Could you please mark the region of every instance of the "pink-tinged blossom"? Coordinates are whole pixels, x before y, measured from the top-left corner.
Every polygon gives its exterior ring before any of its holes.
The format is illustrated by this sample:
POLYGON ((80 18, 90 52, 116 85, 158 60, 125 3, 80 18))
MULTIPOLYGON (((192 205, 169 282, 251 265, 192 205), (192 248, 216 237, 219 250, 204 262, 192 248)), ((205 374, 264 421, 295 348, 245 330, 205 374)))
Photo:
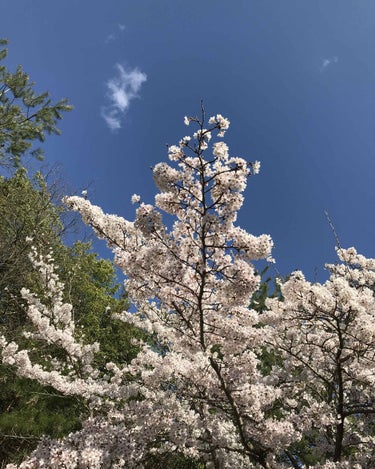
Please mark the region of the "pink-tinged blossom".
POLYGON ((315 449, 321 459, 323 454, 331 454, 336 461, 352 447, 351 455, 343 466, 332 463, 322 467, 357 467, 371 468, 374 464, 375 440, 369 426, 375 414, 375 327, 375 304, 374 300, 375 272, 375 261, 358 255, 354 248, 337 251, 343 264, 327 266, 331 274, 329 279, 323 284, 308 282, 301 272, 295 272, 281 287, 283 302, 276 299, 267 300, 269 311, 262 318, 271 333, 267 340, 269 350, 277 351, 282 359, 282 366, 274 372, 279 377, 280 389, 284 388, 285 398, 301 402, 301 394, 310 409, 318 405, 325 406, 323 413, 325 419, 320 422, 317 416, 312 415, 309 420, 316 426, 304 431, 309 439, 320 426, 320 448, 315 449), (299 370, 294 375, 291 370, 299 370))
POLYGON ((221 114, 217 114, 217 115, 210 118, 209 120, 209 124, 215 125, 219 130, 218 135, 220 137, 224 137, 225 131, 229 129, 230 121, 222 116, 221 114))
POLYGON ((253 174, 259 174, 261 165, 262 164, 258 161, 254 161, 256 162, 252 163, 252 168, 253 174))
POLYGON ((191 139, 191 137, 190 136, 186 136, 184 137, 180 140, 179 145, 181 147, 188 146, 191 139))
POLYGON ((133 194, 131 198, 131 200, 132 204, 136 204, 139 203, 141 199, 139 195, 135 194, 133 194))

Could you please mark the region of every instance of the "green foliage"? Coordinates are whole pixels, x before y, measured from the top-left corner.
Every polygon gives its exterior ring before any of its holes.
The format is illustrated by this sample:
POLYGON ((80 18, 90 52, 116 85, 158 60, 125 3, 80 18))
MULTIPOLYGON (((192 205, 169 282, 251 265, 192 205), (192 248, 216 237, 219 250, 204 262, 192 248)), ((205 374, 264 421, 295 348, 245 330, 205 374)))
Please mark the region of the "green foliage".
MULTIPOLYGON (((64 246, 60 236, 64 228, 60 220, 62 208, 53 204, 52 197, 46 182, 41 174, 36 174, 32 179, 28 178, 24 169, 19 169, 8 179, 0 177, 0 334, 16 340, 21 346, 27 341, 20 333, 28 327, 24 303, 20 296, 21 287, 26 287, 43 296, 43 286, 29 259, 30 243, 25 240, 32 237, 32 243, 40 253, 46 254, 52 251, 58 265, 60 280, 65 283, 66 301, 73 303, 78 334, 83 334, 84 340, 101 343, 101 350, 96 359, 99 366, 109 361, 119 363, 131 360, 139 350, 131 342, 134 337, 145 338, 142 332, 121 322, 111 319, 111 314, 120 312, 128 308, 128 302, 116 280, 114 266, 110 261, 100 259, 92 252, 90 243, 77 242, 71 247, 64 246)), ((81 419, 88 412, 83 401, 75 398, 63 396, 51 388, 43 387, 34 382, 16 377, 10 367, 0 366, 0 467, 5 463, 19 461, 34 448, 42 435, 58 438, 79 428, 81 419)), ((35 341, 34 356, 38 358, 38 345, 35 341)))
MULTIPOLYGON (((46 134, 59 134, 60 132, 56 126, 58 121, 62 118, 62 113, 73 109, 66 98, 53 104, 48 92, 37 94, 34 89, 35 83, 31 82, 28 76, 19 65, 14 73, 9 72, 5 65, 0 65, 0 165, 12 168, 17 168, 21 166, 22 157, 30 150, 31 155, 39 159, 43 159, 43 150, 39 147, 32 147, 35 141, 44 142, 46 134)), ((7 50, 4 46, 0 51, 0 62, 7 57, 7 50)), ((7 40, 1 38, 0 47, 7 45, 7 40)))
MULTIPOLYGON (((260 314, 267 310, 266 302, 267 298, 273 298, 277 297, 281 300, 282 298, 279 280, 269 276, 265 277, 269 269, 269 264, 258 274, 261 276, 261 281, 259 289, 253 294, 249 308, 253 309, 260 314)), ((281 358, 273 352, 268 351, 266 347, 263 347, 259 355, 260 361, 260 370, 264 376, 269 375, 273 366, 280 366, 282 363, 281 358)), ((277 408, 273 409, 273 415, 277 416, 277 408)))
POLYGON ((0 367, 0 380, 2 391, 0 402, 0 465, 10 461, 19 462, 34 449, 40 438, 44 435, 48 435, 53 438, 61 437, 80 428, 80 417, 84 410, 82 403, 77 399, 60 395, 50 388, 44 388, 31 380, 16 378, 8 367, 0 367))
POLYGON ((130 307, 126 296, 115 281, 116 276, 113 264, 107 260, 99 259, 96 253, 90 252, 90 243, 76 242, 73 247, 67 249, 63 263, 58 258, 57 261, 64 271, 60 272, 60 278, 65 282, 67 293, 67 300, 74 305, 75 322, 78 330, 82 331, 86 340, 91 343, 97 341, 101 344, 101 349, 96 358, 98 364, 104 364, 110 361, 119 364, 130 361, 138 352, 138 348, 131 343, 131 338, 141 338, 145 339, 145 335, 139 330, 113 318, 113 313, 120 313, 130 307))
MULTIPOLYGON (((130 343, 133 336, 141 337, 142 333, 117 321, 110 321, 110 312, 119 312, 128 307, 125 295, 120 296, 113 265, 108 261, 98 259, 88 243, 77 243, 71 248, 65 247, 60 237, 64 229, 61 219, 63 208, 53 203, 54 197, 44 177, 38 173, 29 178, 24 167, 24 158, 27 154, 42 159, 42 151, 39 144, 44 141, 47 134, 60 134, 56 124, 62 117, 62 113, 73 109, 66 99, 53 103, 48 93, 37 94, 33 84, 20 65, 13 74, 1 62, 0 67, 0 166, 12 170, 10 178, 0 177, 0 333, 23 344, 26 340, 21 335, 21 330, 27 328, 27 320, 24 303, 20 295, 21 288, 26 287, 39 294, 43 295, 43 286, 29 259, 30 239, 41 255, 52 251, 60 267, 59 276, 66 285, 66 300, 73 304, 78 322, 84 332, 87 341, 98 341, 103 349, 97 360, 104 363, 104 354, 110 360, 119 362, 130 360, 138 350, 130 343), (117 339, 113 340, 114 333, 117 339)), ((0 366, 0 467, 11 461, 19 461, 34 448, 42 435, 58 438, 79 428, 81 415, 88 413, 83 401, 70 397, 62 396, 51 388, 43 387, 29 380, 16 377, 10 367, 0 366)), ((7 57, 7 40, 0 40, 0 62, 7 57)), ((38 347, 33 352, 38 357, 38 347)))
POLYGON ((40 174, 36 174, 31 180, 27 176, 25 170, 21 169, 16 171, 11 179, 0 178, 0 289, 2 293, 0 297, 0 331, 5 334, 9 331, 14 332, 24 321, 24 306, 19 294, 22 287, 31 288, 37 288, 38 282, 34 270, 28 257, 30 246, 26 239, 31 237, 34 244, 41 253, 47 253, 49 249, 62 244, 59 237, 62 227, 59 217, 59 209, 53 206, 46 182, 40 174))
POLYGON ((278 281, 270 276, 264 278, 269 269, 269 264, 260 272, 256 272, 261 277, 261 281, 259 289, 253 294, 249 308, 253 309, 259 313, 263 312, 267 309, 266 304, 266 299, 268 298, 281 297, 281 293, 280 288, 278 281))

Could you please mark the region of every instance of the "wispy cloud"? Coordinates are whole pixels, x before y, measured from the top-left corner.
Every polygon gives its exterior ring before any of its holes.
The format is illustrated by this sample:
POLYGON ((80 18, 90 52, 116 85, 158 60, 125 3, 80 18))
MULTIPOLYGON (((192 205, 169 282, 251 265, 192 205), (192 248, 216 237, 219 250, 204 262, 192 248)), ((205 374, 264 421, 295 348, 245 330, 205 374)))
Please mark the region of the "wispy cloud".
POLYGON ((109 34, 106 39, 105 42, 107 44, 114 41, 115 39, 115 35, 113 34, 109 34))
POLYGON ((101 114, 106 123, 111 130, 116 130, 120 129, 122 120, 129 107, 132 100, 137 97, 143 83, 147 81, 147 76, 137 68, 131 69, 125 69, 120 63, 115 64, 116 75, 106 82, 106 96, 109 101, 108 105, 102 107, 101 114))
POLYGON ((320 72, 324 72, 331 64, 336 63, 338 62, 338 58, 337 56, 333 56, 335 57, 327 58, 322 59, 322 62, 320 68, 320 72))
POLYGON ((109 34, 108 35, 105 40, 105 42, 106 44, 114 42, 117 39, 118 35, 124 33, 124 32, 126 29, 126 25, 121 23, 119 23, 118 25, 117 23, 118 30, 117 32, 115 31, 109 34))

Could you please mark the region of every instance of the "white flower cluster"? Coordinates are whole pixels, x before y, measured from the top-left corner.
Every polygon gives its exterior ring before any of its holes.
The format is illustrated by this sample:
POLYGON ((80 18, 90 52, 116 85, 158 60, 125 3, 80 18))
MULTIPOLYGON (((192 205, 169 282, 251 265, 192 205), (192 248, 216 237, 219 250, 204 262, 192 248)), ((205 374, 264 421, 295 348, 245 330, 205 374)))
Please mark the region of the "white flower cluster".
MULTIPOLYGON (((25 337, 57 347, 64 350, 67 361, 55 358, 51 369, 32 362, 28 350, 20 350, 17 344, 0 335, 1 356, 3 363, 16 366, 20 376, 36 379, 42 384, 51 386, 63 393, 69 395, 79 395, 94 401, 100 400, 100 396, 112 396, 117 398, 128 394, 128 389, 115 386, 106 378, 100 377, 98 371, 92 367, 94 355, 99 349, 98 343, 86 344, 74 337, 75 326, 72 313, 72 305, 63 302, 63 285, 59 280, 54 268, 53 260, 51 256, 44 259, 37 255, 33 247, 30 256, 34 266, 39 272, 45 288, 45 301, 41 300, 27 289, 22 289, 21 293, 28 306, 26 312, 34 327, 35 333, 25 333, 25 337)), ((46 359, 48 363, 48 355, 46 359)))
POLYGON ((135 194, 133 194, 131 198, 131 200, 132 204, 136 204, 140 202, 141 198, 139 195, 135 194))
POLYGON ((217 115, 210 118, 208 122, 211 124, 215 125, 220 130, 218 134, 219 137, 224 137, 225 133, 225 131, 229 129, 230 121, 222 116, 221 114, 217 114, 217 115))

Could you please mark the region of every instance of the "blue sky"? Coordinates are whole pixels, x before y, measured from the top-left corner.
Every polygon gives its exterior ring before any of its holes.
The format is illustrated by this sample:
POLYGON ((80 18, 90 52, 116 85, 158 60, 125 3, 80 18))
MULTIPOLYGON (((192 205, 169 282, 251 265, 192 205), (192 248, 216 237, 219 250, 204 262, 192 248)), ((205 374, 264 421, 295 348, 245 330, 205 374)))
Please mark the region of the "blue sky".
POLYGON ((49 138, 45 146, 47 164, 60 163, 65 178, 78 192, 88 187, 90 199, 107 211, 132 219, 135 211, 129 199, 133 193, 141 194, 144 202, 152 202, 155 192, 150 167, 167 158, 165 143, 174 144, 190 130, 183 125, 183 115, 197 115, 203 98, 208 116, 220 113, 230 119, 231 127, 225 138, 233 155, 261 161, 261 174, 250 180, 238 223, 253 234, 269 233, 274 238, 276 267, 283 274, 301 268, 311 280, 317 268, 318 278, 324 278, 323 263, 335 260, 334 239, 324 215, 324 209, 328 210, 344 247, 354 246, 363 254, 374 257, 375 91, 375 2, 371 0, 203 0, 122 0, 92 1, 1 0, 0 35, 10 40, 7 64, 12 70, 19 63, 29 73, 40 91, 49 90, 54 98, 68 97, 76 109, 61 122, 62 136, 49 138))

